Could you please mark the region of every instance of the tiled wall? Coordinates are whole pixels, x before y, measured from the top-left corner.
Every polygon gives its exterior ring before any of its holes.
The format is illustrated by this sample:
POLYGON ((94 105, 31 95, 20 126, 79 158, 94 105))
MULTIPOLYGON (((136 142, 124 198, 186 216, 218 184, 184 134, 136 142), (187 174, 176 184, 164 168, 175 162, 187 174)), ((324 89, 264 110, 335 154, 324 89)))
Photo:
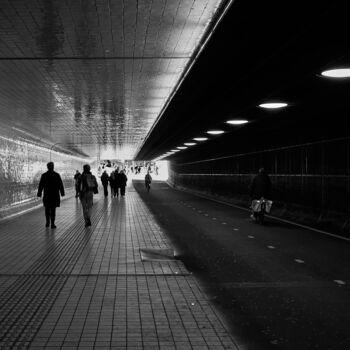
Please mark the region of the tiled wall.
MULTIPOLYGON (((0 134, 0 219, 19 211, 40 203, 41 199, 36 196, 41 174, 47 170, 46 164, 50 161, 50 150, 15 138, 11 138, 0 134)), ((76 169, 82 169, 83 161, 57 152, 51 152, 51 156, 52 160, 55 164, 55 171, 59 172, 64 183, 65 188, 69 191, 74 185, 73 177, 76 169)))

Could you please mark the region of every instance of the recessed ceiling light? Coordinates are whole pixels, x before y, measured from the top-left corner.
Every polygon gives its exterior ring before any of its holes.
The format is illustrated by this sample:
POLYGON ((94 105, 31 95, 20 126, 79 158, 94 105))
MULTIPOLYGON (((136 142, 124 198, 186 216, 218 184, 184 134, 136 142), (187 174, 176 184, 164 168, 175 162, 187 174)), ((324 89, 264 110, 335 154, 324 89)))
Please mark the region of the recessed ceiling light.
POLYGON ((208 134, 217 135, 222 134, 225 132, 221 130, 211 130, 207 131, 208 134))
POLYGON ((178 152, 180 150, 176 149, 172 149, 171 152, 178 152))
POLYGON ((238 119, 234 119, 236 120, 229 120, 225 122, 228 124, 235 125, 239 125, 243 124, 248 123, 248 120, 238 119))
POLYGON ((180 150, 186 149, 189 147, 182 146, 176 147, 180 150))
POLYGON ((345 78, 350 77, 350 70, 349 68, 345 68, 343 69, 335 69, 327 70, 322 72, 321 75, 328 77, 337 78, 345 78))
POLYGON ((198 141, 205 141, 209 139, 205 137, 199 137, 197 138, 193 138, 193 140, 198 141))
POLYGON ((191 146, 196 145, 196 143, 184 143, 185 146, 191 146))
POLYGON ((280 102, 273 102, 269 103, 264 103, 259 105, 259 107, 269 109, 276 109, 285 107, 289 104, 281 102, 280 102))

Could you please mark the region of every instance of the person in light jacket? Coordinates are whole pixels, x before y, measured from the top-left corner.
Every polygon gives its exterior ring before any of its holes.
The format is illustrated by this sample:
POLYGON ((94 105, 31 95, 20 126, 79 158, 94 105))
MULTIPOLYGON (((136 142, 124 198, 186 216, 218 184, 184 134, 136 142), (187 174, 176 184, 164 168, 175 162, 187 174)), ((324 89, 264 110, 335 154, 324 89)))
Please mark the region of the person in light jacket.
POLYGON ((90 165, 86 164, 83 167, 83 172, 79 178, 78 177, 79 196, 83 209, 83 214, 85 222, 85 227, 91 226, 91 211, 93 204, 93 195, 98 193, 98 186, 97 181, 94 175, 92 175, 90 169, 90 165))

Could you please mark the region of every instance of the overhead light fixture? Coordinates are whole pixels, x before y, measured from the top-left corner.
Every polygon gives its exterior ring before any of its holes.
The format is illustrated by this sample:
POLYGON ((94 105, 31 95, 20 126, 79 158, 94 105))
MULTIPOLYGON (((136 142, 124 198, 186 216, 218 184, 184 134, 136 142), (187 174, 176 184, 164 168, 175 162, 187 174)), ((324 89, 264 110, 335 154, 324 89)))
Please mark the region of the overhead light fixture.
POLYGON ((344 68, 340 69, 335 69, 327 70, 322 72, 321 75, 328 77, 335 78, 346 78, 350 77, 350 68, 344 68))
POLYGON ((185 146, 191 146, 196 145, 196 143, 184 143, 185 146))
POLYGON ((222 134, 225 132, 222 130, 211 130, 207 131, 208 134, 217 135, 222 134))
POLYGON ((229 120, 225 122, 228 124, 235 125, 239 125, 248 123, 248 120, 242 119, 236 119, 234 120, 229 120))
POLYGON ((267 109, 276 109, 285 107, 289 104, 282 102, 271 102, 269 103, 264 103, 259 105, 259 107, 267 109))
POLYGON ((198 138, 193 138, 193 140, 198 141, 205 141, 209 139, 205 137, 196 137, 198 138))
POLYGON ((172 149, 171 152, 179 152, 181 150, 176 149, 172 149))
POLYGON ((186 149, 189 148, 184 146, 180 146, 176 148, 180 150, 186 149))

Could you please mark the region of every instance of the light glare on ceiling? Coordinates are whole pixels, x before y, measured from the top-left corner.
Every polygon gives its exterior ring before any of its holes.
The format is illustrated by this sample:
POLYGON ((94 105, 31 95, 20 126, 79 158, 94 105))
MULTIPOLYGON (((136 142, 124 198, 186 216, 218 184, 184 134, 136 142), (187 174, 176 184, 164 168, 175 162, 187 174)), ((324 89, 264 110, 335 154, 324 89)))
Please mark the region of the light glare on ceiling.
POLYGON ((180 150, 186 149, 189 147, 182 146, 176 147, 180 150))
POLYGON ((196 145, 196 143, 184 143, 185 146, 191 146, 196 145))
POLYGON ((289 104, 282 102, 271 102, 269 103, 264 103, 259 105, 259 107, 269 109, 276 109, 285 107, 289 104))
POLYGON ((207 131, 208 134, 217 135, 222 134, 225 132, 222 130, 211 130, 207 131))
POLYGON ((205 141, 209 139, 205 137, 199 137, 197 138, 193 138, 193 140, 198 141, 205 141))
POLYGON ((235 125, 239 125, 243 124, 248 123, 248 120, 240 119, 237 119, 233 120, 229 120, 225 122, 228 124, 235 125))
POLYGON ((342 69, 335 69, 327 70, 322 72, 321 75, 328 77, 337 78, 346 78, 350 77, 350 69, 348 68, 344 68, 342 69))

